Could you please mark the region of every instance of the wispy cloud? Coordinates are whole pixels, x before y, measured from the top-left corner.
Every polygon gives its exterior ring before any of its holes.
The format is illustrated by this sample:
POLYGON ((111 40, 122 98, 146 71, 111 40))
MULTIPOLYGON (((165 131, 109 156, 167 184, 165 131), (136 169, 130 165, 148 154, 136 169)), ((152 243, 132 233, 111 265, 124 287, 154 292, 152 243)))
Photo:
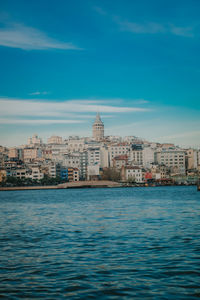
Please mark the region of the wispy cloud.
POLYGON ((94 6, 93 9, 98 13, 101 15, 107 15, 107 12, 100 7, 98 6, 94 6))
POLYGON ((50 93, 46 91, 41 92, 37 91, 35 92, 34 92, 27 94, 33 96, 42 95, 47 95, 50 93))
POLYGON ((165 32, 165 29, 163 25, 151 22, 144 24, 136 23, 134 22, 122 21, 118 18, 115 18, 115 20, 118 24, 120 26, 120 30, 122 31, 126 31, 134 33, 136 33, 140 34, 141 33, 146 34, 150 34, 161 33, 165 32))
POLYGON ((180 133, 174 134, 168 136, 164 136, 157 138, 161 140, 162 138, 162 140, 171 139, 169 140, 175 139, 175 140, 179 138, 186 138, 195 136, 198 137, 196 136, 200 137, 200 130, 191 130, 193 131, 188 131, 180 133))
POLYGON ((189 26, 185 27, 176 25, 171 23, 167 23, 163 24, 151 21, 149 22, 136 22, 122 19, 121 17, 112 14, 108 14, 105 10, 100 7, 94 7, 94 8, 97 13, 104 16, 110 16, 110 17, 114 23, 115 22, 119 27, 120 31, 128 32, 136 34, 170 34, 178 36, 189 37, 194 37, 194 29, 196 29, 192 26, 189 26))
POLYGON ((190 37, 194 37, 194 28, 192 27, 183 27, 177 26, 173 24, 161 24, 152 22, 140 23, 126 21, 122 21, 117 17, 114 18, 114 21, 120 26, 120 30, 137 34, 172 34, 177 36, 190 37))
POLYGON ((28 119, 12 119, 0 118, 0 124, 11 124, 28 125, 41 125, 58 124, 72 124, 83 123, 86 121, 82 120, 69 120, 47 119, 36 119, 32 120, 28 119))
POLYGON ((88 113, 96 113, 97 111, 103 113, 122 113, 141 112, 145 112, 151 110, 143 107, 135 107, 108 105, 102 104, 101 99, 98 104, 98 100, 72 100, 60 102, 61 101, 55 101, 33 100, 28 99, 24 100, 20 99, 4 98, 0 98, 0 108, 1 106, 0 115, 1 117, 16 116, 41 116, 45 117, 50 116, 59 117, 63 117, 65 116, 70 117, 70 113, 76 114, 81 113, 83 114, 88 113))
POLYGON ((59 41, 48 36, 48 35, 41 31, 37 29, 23 25, 24 24, 12 23, 6 23, 3 25, 5 26, 0 28, 0 46, 2 46, 14 48, 19 48, 25 50, 45 50, 52 49, 75 50, 81 50, 81 49, 72 43, 68 43, 59 41))

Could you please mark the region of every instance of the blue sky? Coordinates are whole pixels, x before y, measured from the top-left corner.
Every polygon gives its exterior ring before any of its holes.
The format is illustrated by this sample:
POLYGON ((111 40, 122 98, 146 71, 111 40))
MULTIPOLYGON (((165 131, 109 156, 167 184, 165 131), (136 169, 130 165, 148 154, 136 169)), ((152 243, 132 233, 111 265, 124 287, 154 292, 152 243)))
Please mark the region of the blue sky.
POLYGON ((26 143, 28 137, 37 132, 44 140, 53 134, 65 137, 70 135, 91 136, 91 125, 97 111, 100 113, 104 122, 106 135, 135 135, 149 140, 161 142, 173 142, 178 145, 200 147, 200 141, 200 33, 200 0, 167 1, 153 0, 109 0, 89 0, 58 1, 46 0, 1 0, 0 17, 0 144, 10 146, 26 143))

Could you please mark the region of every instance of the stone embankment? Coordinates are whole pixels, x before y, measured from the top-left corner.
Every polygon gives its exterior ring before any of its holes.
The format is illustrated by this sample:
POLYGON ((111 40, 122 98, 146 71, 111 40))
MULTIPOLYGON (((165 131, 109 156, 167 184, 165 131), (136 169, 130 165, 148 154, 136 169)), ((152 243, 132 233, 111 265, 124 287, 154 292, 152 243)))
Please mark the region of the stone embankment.
POLYGON ((93 188, 112 187, 119 187, 120 185, 119 183, 111 181, 81 181, 77 182, 69 182, 53 186, 33 186, 15 187, 2 187, 1 186, 0 191, 6 191, 25 190, 38 190, 55 189, 59 189, 78 188, 93 188))

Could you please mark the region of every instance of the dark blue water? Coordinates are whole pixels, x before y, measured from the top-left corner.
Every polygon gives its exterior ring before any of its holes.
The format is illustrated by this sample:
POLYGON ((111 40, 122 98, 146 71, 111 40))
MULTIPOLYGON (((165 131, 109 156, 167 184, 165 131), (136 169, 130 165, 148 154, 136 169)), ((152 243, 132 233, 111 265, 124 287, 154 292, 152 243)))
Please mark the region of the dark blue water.
POLYGON ((200 299, 200 194, 195 187, 159 187, 157 188, 134 188, 59 190, 22 191, 0 192, 0 298, 5 299, 148 299, 200 299))

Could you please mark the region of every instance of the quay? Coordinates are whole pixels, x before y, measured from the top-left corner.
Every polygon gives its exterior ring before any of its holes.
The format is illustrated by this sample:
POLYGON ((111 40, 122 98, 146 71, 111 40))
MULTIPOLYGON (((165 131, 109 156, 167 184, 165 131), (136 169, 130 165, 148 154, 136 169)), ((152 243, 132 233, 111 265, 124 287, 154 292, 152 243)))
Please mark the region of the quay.
POLYGON ((121 186, 120 183, 111 181, 80 181, 78 182, 69 182, 57 185, 51 186, 28 186, 10 187, 0 187, 0 191, 7 191, 26 190, 39 190, 58 189, 79 188, 96 188, 111 187, 109 188, 115 187, 119 187, 121 186))

